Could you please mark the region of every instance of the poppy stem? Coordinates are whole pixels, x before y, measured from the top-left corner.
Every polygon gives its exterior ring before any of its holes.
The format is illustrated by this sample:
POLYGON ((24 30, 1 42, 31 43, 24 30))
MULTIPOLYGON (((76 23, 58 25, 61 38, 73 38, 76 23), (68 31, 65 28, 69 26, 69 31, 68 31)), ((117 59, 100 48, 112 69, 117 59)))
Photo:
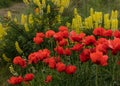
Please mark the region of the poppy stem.
POLYGON ((96 65, 96 78, 95 82, 96 86, 98 86, 98 65, 96 65))

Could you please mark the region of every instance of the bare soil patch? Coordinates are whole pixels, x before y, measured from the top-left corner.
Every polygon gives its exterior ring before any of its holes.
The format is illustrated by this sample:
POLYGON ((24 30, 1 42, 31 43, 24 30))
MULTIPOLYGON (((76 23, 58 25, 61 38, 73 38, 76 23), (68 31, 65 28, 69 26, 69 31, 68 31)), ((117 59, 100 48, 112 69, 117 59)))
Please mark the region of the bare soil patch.
POLYGON ((17 3, 8 8, 4 8, 0 9, 0 16, 6 16, 8 11, 12 11, 11 12, 13 16, 16 15, 20 14, 20 13, 24 12, 27 6, 23 3, 17 3))

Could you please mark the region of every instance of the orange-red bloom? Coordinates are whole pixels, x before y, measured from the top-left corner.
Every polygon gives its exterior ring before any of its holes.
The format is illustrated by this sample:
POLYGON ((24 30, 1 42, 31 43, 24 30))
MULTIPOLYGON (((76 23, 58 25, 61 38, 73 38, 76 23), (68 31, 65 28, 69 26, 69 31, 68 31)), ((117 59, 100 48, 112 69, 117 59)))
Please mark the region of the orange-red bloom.
POLYGON ((85 33, 82 33, 78 34, 74 31, 71 31, 70 34, 70 40, 73 41, 79 42, 85 37, 85 33))
POLYGON ((33 52, 35 53, 31 53, 28 57, 28 62, 29 64, 34 63, 34 64, 38 63, 39 60, 41 55, 37 52, 33 52), (40 55, 40 56, 39 57, 39 55, 40 55))
POLYGON ((99 36, 104 36, 104 33, 105 29, 101 27, 99 28, 95 28, 93 32, 94 35, 99 36))
POLYGON ((75 67, 77 66, 72 65, 68 65, 65 70, 66 73, 69 74, 74 74, 75 73, 77 68, 75 67))
POLYGON ((39 33, 36 33, 36 37, 44 38, 45 34, 41 32, 37 32, 39 33))
POLYGON ((64 51, 63 47, 57 46, 57 47, 53 49, 60 55, 64 55, 64 51))
POLYGON ((105 37, 111 37, 113 32, 111 31, 113 30, 105 30, 103 34, 105 37))
POLYGON ((76 51, 80 51, 83 47, 83 45, 78 43, 74 45, 71 49, 71 50, 76 51))
POLYGON ((45 83, 48 83, 52 81, 52 76, 50 75, 48 75, 45 80, 45 83))
POLYGON ((33 41, 37 44, 41 44, 43 42, 43 38, 41 38, 37 36, 33 38, 33 41))
POLYGON ((66 67, 64 63, 60 62, 59 61, 56 65, 56 68, 58 72, 63 72, 64 71, 66 67))
POLYGON ((64 31, 68 31, 68 28, 65 26, 60 26, 59 29, 59 31, 64 32, 64 31))
POLYGON ((24 80, 25 82, 33 80, 34 76, 34 74, 33 73, 29 73, 24 76, 24 80))
POLYGON ((66 48, 65 51, 65 55, 70 56, 71 54, 71 50, 68 48, 66 48))
POLYGON ((52 36, 56 33, 52 30, 49 30, 45 33, 45 37, 47 38, 54 37, 52 36))
POLYGON ((109 63, 107 63, 108 57, 107 55, 103 55, 103 53, 99 51, 97 51, 95 52, 90 54, 91 61, 96 64, 103 66, 105 66, 109 63))
POLYGON ((86 44, 84 45, 89 45, 94 44, 95 46, 96 41, 95 37, 92 35, 90 36, 86 36, 84 40, 82 41, 86 44))
POLYGON ((113 32, 113 36, 117 38, 120 38, 120 31, 118 30, 117 30, 113 32))
POLYGON ((85 62, 89 60, 90 58, 90 50, 88 49, 84 49, 80 55, 79 57, 81 62, 85 62))
POLYGON ((120 39, 118 38, 113 39, 115 40, 109 40, 108 43, 110 44, 108 44, 110 48, 111 50, 112 48, 112 54, 117 54, 118 51, 120 51, 120 39))
POLYGON ((23 68, 27 67, 26 66, 26 61, 23 59, 21 58, 23 57, 17 56, 13 59, 13 63, 17 65, 19 65, 23 68))
POLYGON ((63 39, 63 35, 62 32, 58 32, 53 35, 55 36, 53 36, 56 41, 61 41, 63 39))
POLYGON ((50 58, 48 60, 48 66, 52 69, 54 69, 56 66, 56 61, 54 57, 50 58))
POLYGON ((20 76, 17 77, 13 76, 11 77, 9 77, 11 78, 7 80, 9 84, 14 85, 20 84, 23 80, 24 79, 20 76))
POLYGON ((68 42, 67 41, 66 39, 63 39, 57 43, 61 46, 66 46, 68 42))

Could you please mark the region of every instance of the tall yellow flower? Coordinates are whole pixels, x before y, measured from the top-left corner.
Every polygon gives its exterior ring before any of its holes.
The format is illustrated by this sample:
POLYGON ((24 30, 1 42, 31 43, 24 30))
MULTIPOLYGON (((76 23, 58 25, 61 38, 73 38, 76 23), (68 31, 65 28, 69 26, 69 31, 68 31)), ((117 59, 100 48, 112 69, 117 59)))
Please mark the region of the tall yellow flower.
POLYGON ((7 62, 10 62, 12 60, 5 55, 6 54, 2 54, 3 59, 7 62))
POLYGON ((12 16, 10 11, 7 12, 7 17, 11 19, 12 17, 12 16))
POLYGON ((18 53, 22 54, 23 52, 19 45, 18 41, 16 41, 15 44, 16 49, 18 53))
POLYGON ((16 23, 18 22, 18 21, 16 17, 14 19, 15 24, 16 23))
POLYGON ((59 10, 59 13, 62 14, 64 10, 64 7, 62 5, 59 10))
POLYGON ((46 7, 46 0, 42 0, 42 6, 43 8, 46 7))
POLYGON ((29 14, 28 19, 29 24, 33 24, 34 20, 33 19, 33 15, 31 14, 29 14))
POLYGON ((109 14, 104 14, 104 28, 106 29, 110 29, 110 23, 109 14))
POLYGON ((27 0, 23 0, 23 2, 27 5, 29 5, 30 2, 27 0))
POLYGON ((111 19, 111 29, 113 30, 117 30, 118 28, 118 20, 117 19, 113 19, 112 21, 111 19))
POLYGON ((24 25, 27 21, 27 15, 22 14, 21 17, 21 24, 24 25))
POLYGON ((50 13, 51 9, 49 3, 47 6, 47 14, 50 13))
POLYGON ((94 12, 94 9, 92 8, 90 8, 90 16, 93 16, 94 12))
POLYGON ((7 34, 3 28, 2 24, 0 22, 0 39, 2 39, 2 37, 6 34, 7 34))
POLYGON ((30 31, 29 30, 28 24, 26 23, 25 22, 24 27, 26 32, 30 31))
POLYGON ((18 76, 18 74, 14 69, 13 65, 11 65, 9 66, 10 74, 11 72, 14 76, 18 76))

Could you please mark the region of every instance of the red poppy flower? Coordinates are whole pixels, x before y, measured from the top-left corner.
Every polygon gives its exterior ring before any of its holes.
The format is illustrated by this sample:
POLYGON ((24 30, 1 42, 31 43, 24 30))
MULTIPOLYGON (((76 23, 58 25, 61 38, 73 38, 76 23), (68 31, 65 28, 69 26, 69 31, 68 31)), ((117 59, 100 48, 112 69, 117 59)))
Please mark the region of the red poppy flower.
POLYGON ((69 36, 69 32, 67 31, 63 31, 62 34, 63 38, 68 38, 69 36))
POLYGON ((42 56, 38 53, 36 52, 32 53, 28 56, 28 62, 29 64, 34 63, 34 64, 38 63, 39 59, 40 59, 39 55, 42 56))
POLYGON ((55 58, 56 63, 57 62, 61 62, 61 60, 60 56, 56 57, 55 58))
POLYGON ((38 37, 42 38, 46 35, 44 33, 40 32, 38 33, 36 33, 36 37, 38 37))
POLYGON ((66 48, 65 51, 65 55, 70 56, 71 54, 71 50, 68 48, 66 48))
POLYGON ((103 34, 105 37, 111 37, 112 35, 112 30, 105 30, 103 34))
POLYGON ((25 75, 24 79, 25 83, 26 81, 30 81, 33 80, 34 76, 34 74, 33 73, 29 73, 25 75))
POLYGON ((68 31, 68 28, 65 26, 60 26, 59 29, 59 31, 63 32, 64 31, 68 31))
POLYGON ((99 51, 97 51, 95 52, 90 54, 91 61, 96 64, 103 66, 105 66, 109 63, 107 63, 108 57, 107 55, 103 55, 103 53, 99 51))
POLYGON ((117 38, 120 38, 120 31, 118 30, 117 30, 113 32, 113 36, 117 38))
POLYGON ((106 44, 104 45, 108 46, 108 40, 105 38, 100 38, 98 39, 96 44, 106 44))
POLYGON ((45 33, 45 37, 47 38, 54 37, 52 36, 56 33, 52 30, 49 30, 45 33))
POLYGON ((56 65, 56 68, 58 72, 63 72, 64 71, 66 67, 64 63, 60 62, 59 61, 56 65))
POLYGON ((104 33, 105 29, 101 27, 102 28, 95 28, 93 32, 94 35, 99 36, 104 36, 104 33))
POLYGON ((45 80, 45 83, 48 83, 52 81, 52 76, 50 75, 48 75, 45 80))
POLYGON ((85 45, 89 45, 94 44, 95 46, 96 41, 95 37, 92 35, 90 36, 86 36, 84 40, 83 39, 83 43, 85 43, 85 45))
POLYGON ((88 49, 84 49, 80 55, 79 57, 81 62, 85 62, 89 60, 90 58, 90 50, 88 49))
POLYGON ((118 61, 117 64, 120 65, 120 61, 118 61))
POLYGON ((42 38, 38 36, 37 36, 33 38, 33 41, 37 44, 41 44, 43 42, 43 38, 42 38))
POLYGON ((64 55, 64 51, 63 47, 57 46, 57 47, 53 49, 60 55, 64 55))
POLYGON ((54 57, 50 58, 48 60, 48 66, 52 69, 54 69, 56 66, 56 61, 54 57))
POLYGON ((59 46, 66 46, 67 44, 68 43, 66 39, 62 39, 62 40, 58 42, 59 46))
POLYGON ((17 65, 19 65, 23 68, 27 67, 26 66, 26 61, 23 59, 21 58, 23 57, 17 56, 13 59, 13 63, 17 65))
POLYGON ((70 40, 76 42, 74 41, 79 42, 85 37, 85 34, 83 33, 78 34, 74 31, 71 31, 70 34, 70 40))
POLYGON ((72 65, 68 65, 65 70, 66 73, 69 74, 74 74, 75 73, 77 68, 75 67, 77 66, 72 65))
POLYGON ((41 50, 37 51, 40 52, 41 56, 42 54, 43 59, 50 57, 50 50, 46 49, 41 50))
POLYGON ((71 49, 71 50, 76 51, 80 51, 83 47, 83 45, 78 43, 74 45, 71 49))
POLYGON ((9 78, 11 79, 7 80, 9 84, 14 85, 20 84, 23 80, 24 79, 20 76, 17 77, 13 76, 11 77, 9 78))
POLYGON ((58 32, 53 35, 55 36, 53 36, 56 41, 61 41, 63 39, 63 35, 62 32, 58 32))
POLYGON ((107 49, 108 47, 106 45, 102 44, 98 44, 96 47, 96 51, 99 51, 105 53, 103 54, 107 54, 107 49))
POLYGON ((108 42, 109 44, 108 45, 112 51, 113 54, 117 54, 118 51, 120 51, 120 39, 118 38, 113 39, 115 40, 109 40, 108 42))

